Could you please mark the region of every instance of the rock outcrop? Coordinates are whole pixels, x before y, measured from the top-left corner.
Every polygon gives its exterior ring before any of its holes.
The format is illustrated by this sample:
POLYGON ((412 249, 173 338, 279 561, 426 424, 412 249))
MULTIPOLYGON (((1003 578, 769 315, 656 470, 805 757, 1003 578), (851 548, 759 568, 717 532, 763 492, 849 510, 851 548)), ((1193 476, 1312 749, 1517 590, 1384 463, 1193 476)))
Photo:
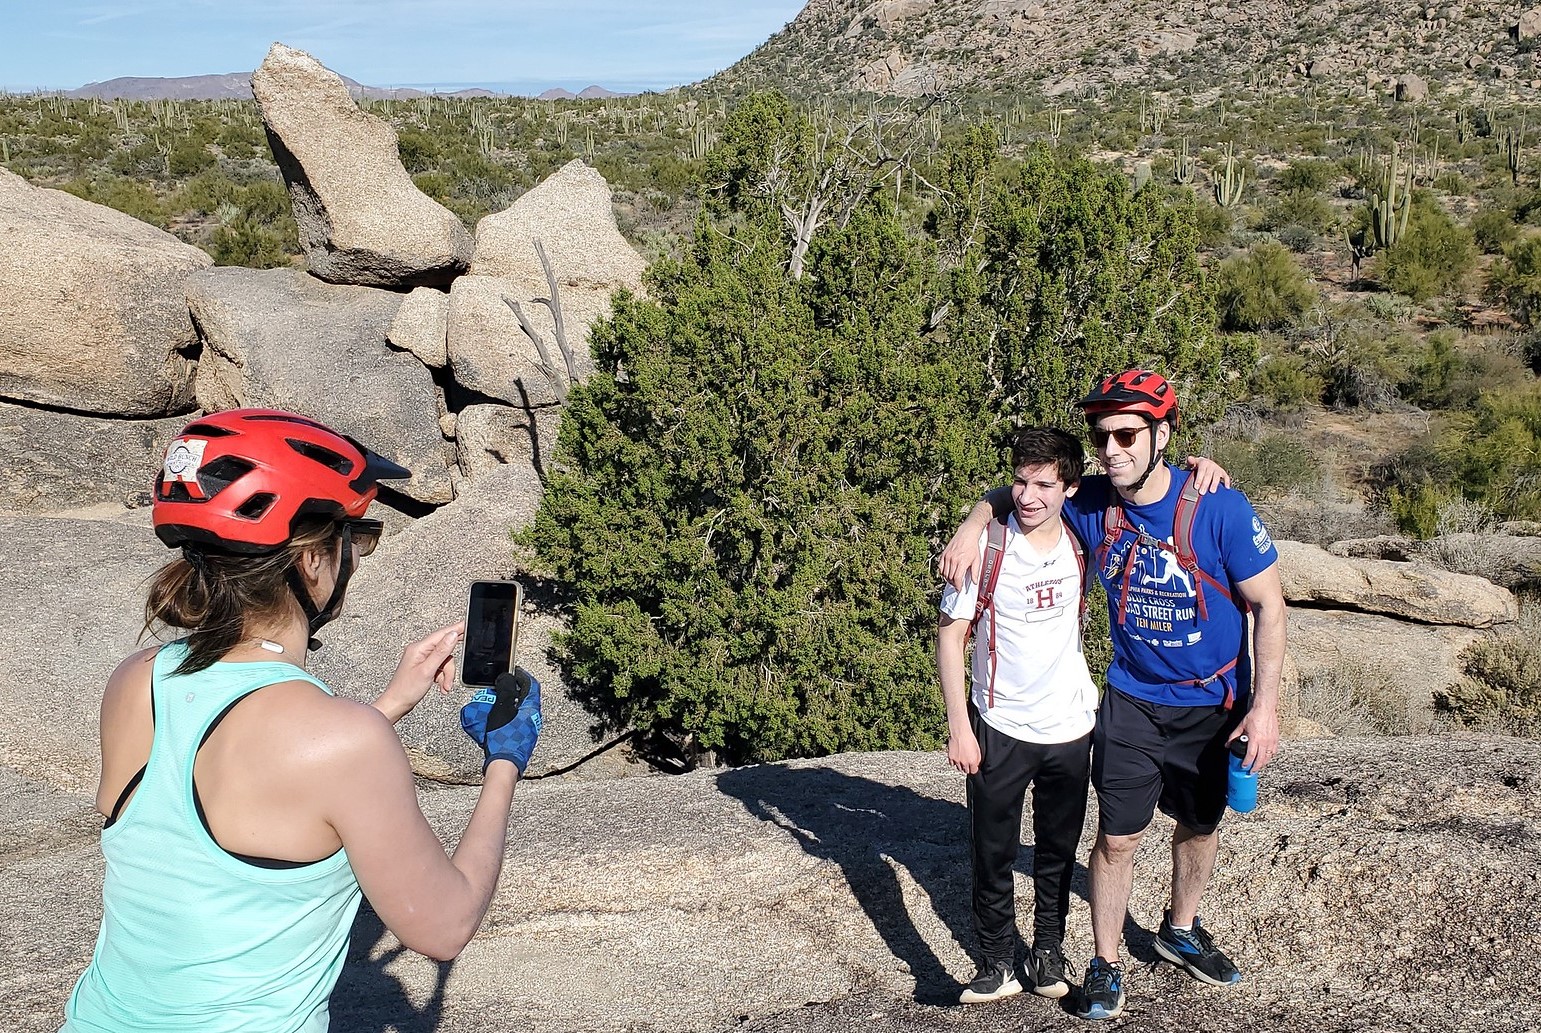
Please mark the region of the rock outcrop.
MULTIPOLYGON (((1065 1030, 1070 1021, 1060 1007, 1027 994, 986 1008, 960 1009, 950 1002, 972 971, 963 780, 937 754, 882 753, 593 784, 525 783, 516 795, 504 875, 483 929, 451 968, 407 953, 365 908, 332 1006, 333 1028, 610 1033, 616 1029, 798 1033, 847 1031, 1065 1030)), ((1530 1033, 1541 1020, 1531 989, 1531 959, 1540 946, 1531 906, 1541 892, 1541 818, 1533 805, 1541 774, 1533 744, 1510 738, 1338 740, 1289 745, 1262 776, 1259 810, 1225 820, 1216 871, 1205 901, 1205 924, 1247 973, 1242 985, 1222 992, 1202 986, 1158 959, 1149 945, 1168 891, 1168 820, 1159 816, 1138 859, 1127 930, 1129 1007, 1143 1028, 1165 1031, 1256 1029, 1292 1033, 1370 1029, 1450 1033, 1530 1033), (1445 978, 1453 956, 1460 957, 1460 978, 1445 978)), ((45 836, 0 853, 0 941, 12 958, 1 1013, 17 1033, 53 1031, 70 986, 86 963, 99 919, 100 858, 85 796, 64 797, 12 774, 0 784, 45 836)), ((428 789, 423 804, 439 833, 453 840, 471 811, 476 789, 428 789)), ((1091 946, 1084 882, 1077 878, 1066 948, 1080 959, 1091 946)), ((1017 874, 1020 907, 1032 899, 1026 859, 1017 874)), ((1094 820, 1089 817, 1078 857, 1086 858, 1094 820)))
POLYGON ((1422 623, 1483 628, 1517 619, 1519 606, 1511 593, 1479 577, 1452 573, 1425 563, 1351 558, 1334 555, 1319 547, 1296 542, 1278 541, 1281 580, 1287 602, 1384 614, 1422 623))
POLYGON ((445 284, 467 269, 473 242, 458 217, 418 189, 401 163, 395 131, 385 121, 358 109, 341 78, 304 52, 275 43, 251 80, 274 155, 289 188, 293 212, 311 272, 333 283, 395 288, 445 284))
POLYGON ((206 271, 189 280, 186 298, 206 345, 197 376, 198 404, 208 412, 240 406, 271 407, 298 411, 348 433, 414 471, 410 481, 391 483, 390 488, 425 503, 446 503, 452 498, 446 447, 439 423, 440 408, 431 374, 414 356, 389 348, 386 336, 402 304, 402 295, 378 289, 331 285, 298 270, 252 270, 228 267, 206 271))
POLYGON ((0 467, 6 474, 0 481, 0 510, 55 514, 75 510, 136 508, 150 504, 153 478, 160 465, 165 446, 188 421, 184 416, 139 420, 97 418, 0 402, 0 467))
POLYGON ((39 188, 0 167, 0 342, 0 398, 113 416, 152 417, 190 410, 193 364, 189 357, 197 342, 183 297, 183 283, 192 272, 213 265, 208 255, 135 218, 57 190, 39 188))

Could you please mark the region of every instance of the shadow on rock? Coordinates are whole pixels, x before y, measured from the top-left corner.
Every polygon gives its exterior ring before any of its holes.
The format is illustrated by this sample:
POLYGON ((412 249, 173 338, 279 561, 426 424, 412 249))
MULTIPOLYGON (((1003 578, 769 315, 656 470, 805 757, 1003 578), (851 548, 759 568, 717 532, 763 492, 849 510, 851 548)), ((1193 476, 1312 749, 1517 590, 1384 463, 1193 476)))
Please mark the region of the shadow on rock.
POLYGON ((966 948, 972 941, 967 811, 962 805, 921 795, 913 790, 821 768, 759 766, 728 771, 716 779, 720 790, 738 799, 752 815, 780 826, 813 856, 831 861, 840 866, 851 891, 894 956, 907 964, 916 981, 915 1001, 926 1004, 954 1004, 962 985, 947 970, 910 915, 896 868, 903 868, 929 897, 933 911, 951 936, 966 948))
POLYGON ((366 901, 362 904, 352 929, 348 955, 330 1004, 332 1029, 360 1033, 434 1033, 440 1029, 446 986, 454 962, 439 962, 432 992, 421 1006, 414 1006, 403 982, 387 971, 388 966, 408 950, 388 935, 384 925, 366 901), (392 946, 375 956, 378 947, 389 938, 392 946))

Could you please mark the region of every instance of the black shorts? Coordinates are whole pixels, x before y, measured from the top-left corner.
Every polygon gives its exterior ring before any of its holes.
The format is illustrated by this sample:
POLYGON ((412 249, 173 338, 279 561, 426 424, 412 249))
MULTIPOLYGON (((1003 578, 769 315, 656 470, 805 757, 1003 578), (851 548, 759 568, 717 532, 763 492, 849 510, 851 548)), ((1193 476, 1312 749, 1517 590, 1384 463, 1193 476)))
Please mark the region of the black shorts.
POLYGON ((1104 835, 1125 836, 1142 832, 1153 818, 1156 807, 1182 825, 1202 835, 1215 831, 1225 810, 1228 769, 1226 739, 1245 714, 1244 706, 1178 707, 1150 703, 1126 695, 1109 686, 1101 702, 1093 734, 1092 783, 1098 796, 1100 831, 1104 835))

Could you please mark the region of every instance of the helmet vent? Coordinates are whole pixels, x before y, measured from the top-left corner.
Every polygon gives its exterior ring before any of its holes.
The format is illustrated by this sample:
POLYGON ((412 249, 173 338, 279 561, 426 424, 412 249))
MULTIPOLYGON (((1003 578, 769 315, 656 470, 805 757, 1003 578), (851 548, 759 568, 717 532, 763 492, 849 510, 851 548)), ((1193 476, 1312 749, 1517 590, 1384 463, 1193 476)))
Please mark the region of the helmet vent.
POLYGON ((355 464, 345 456, 314 443, 286 437, 285 442, 296 452, 345 476, 350 475, 355 464))
POLYGON ((199 483, 207 497, 212 497, 254 468, 253 464, 234 456, 225 456, 214 460, 200 468, 198 472, 199 483))
POLYGON ((274 493, 262 492, 254 495, 234 511, 236 515, 246 519, 255 520, 260 519, 278 498, 274 493))
POLYGON ((196 422, 184 428, 181 434, 185 436, 194 435, 201 437, 214 438, 230 436, 237 433, 230 429, 213 424, 201 422, 196 422))

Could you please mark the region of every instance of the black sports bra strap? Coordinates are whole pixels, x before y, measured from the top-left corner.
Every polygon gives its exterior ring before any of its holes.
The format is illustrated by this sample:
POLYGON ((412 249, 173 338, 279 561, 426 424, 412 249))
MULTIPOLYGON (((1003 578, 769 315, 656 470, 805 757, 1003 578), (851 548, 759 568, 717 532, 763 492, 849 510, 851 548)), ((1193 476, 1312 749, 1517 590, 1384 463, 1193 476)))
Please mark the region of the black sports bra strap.
POLYGON ((118 819, 121 811, 129 797, 142 780, 147 771, 148 763, 145 764, 131 778, 120 794, 103 826, 104 830, 111 827, 118 819))

